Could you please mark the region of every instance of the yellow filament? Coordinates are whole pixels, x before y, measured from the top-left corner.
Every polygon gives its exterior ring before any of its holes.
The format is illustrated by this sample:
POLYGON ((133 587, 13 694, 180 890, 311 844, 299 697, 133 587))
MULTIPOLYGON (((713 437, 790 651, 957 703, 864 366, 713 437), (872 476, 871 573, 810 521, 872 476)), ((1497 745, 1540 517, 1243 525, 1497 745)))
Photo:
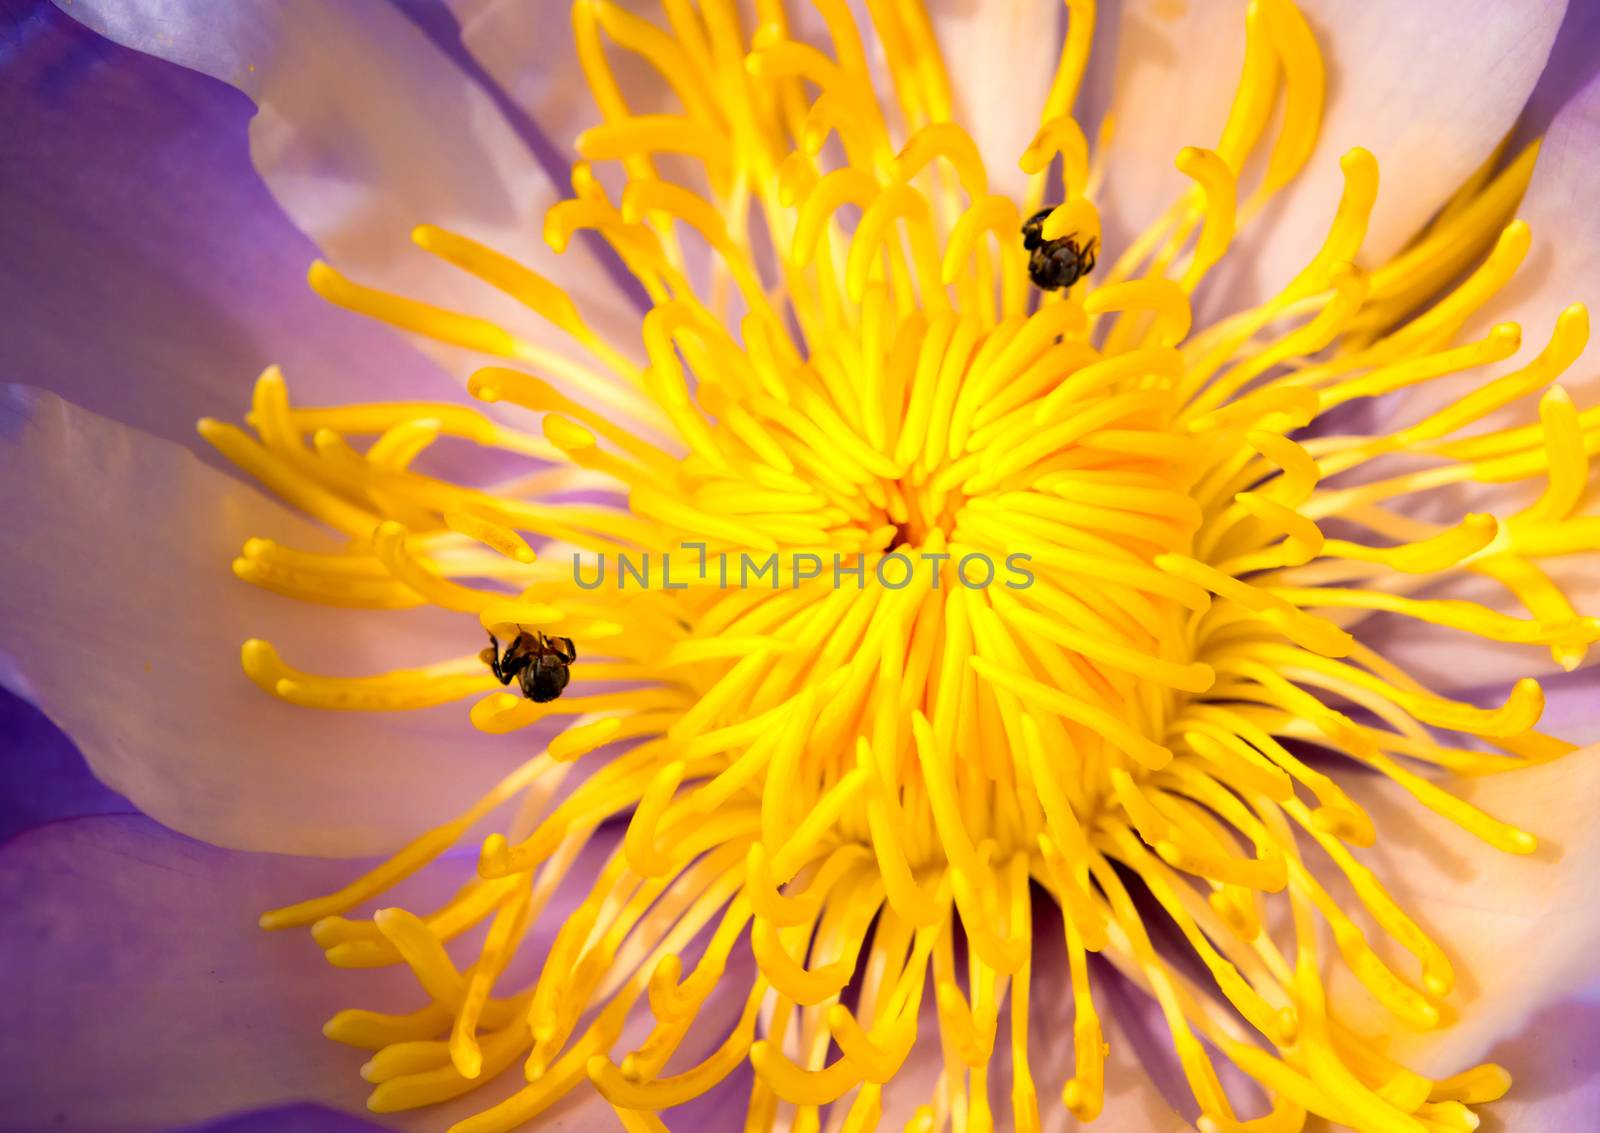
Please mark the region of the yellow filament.
MULTIPOLYGON (((1046 121, 1018 162, 1025 173, 1038 174, 1043 173, 1058 154, 1063 162, 1063 181, 1069 199, 1083 197, 1086 186, 1089 163, 1089 146, 1081 128, 1070 116, 1061 115, 1046 121)), ((1030 203, 1034 200, 1030 191, 1030 203)))
POLYGON ((1191 293, 1210 268, 1222 258, 1234 235, 1236 199, 1236 178, 1226 163, 1216 152, 1187 146, 1177 157, 1177 167, 1197 182, 1203 194, 1204 222, 1189 265, 1180 281, 1183 290, 1191 293))

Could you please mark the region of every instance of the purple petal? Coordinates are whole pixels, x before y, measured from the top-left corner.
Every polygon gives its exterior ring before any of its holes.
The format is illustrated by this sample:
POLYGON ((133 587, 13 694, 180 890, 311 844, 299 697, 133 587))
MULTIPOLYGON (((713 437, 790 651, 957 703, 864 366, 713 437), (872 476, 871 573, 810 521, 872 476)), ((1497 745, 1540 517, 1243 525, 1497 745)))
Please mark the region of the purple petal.
MULTIPOLYGON (((269 1123, 273 1106, 310 1133, 353 1133, 375 1127, 299 1102, 317 1102, 347 1113, 362 1112, 370 1087, 358 1074, 369 1053, 328 1041, 320 1027, 333 1013, 351 1006, 404 1015, 428 1000, 407 968, 337 969, 304 933, 264 933, 255 923, 262 910, 334 890, 372 864, 227 851, 179 836, 140 816, 111 816, 60 823, 25 834, 0 847, 0 902, 5 909, 0 985, 10 1024, 0 1034, 0 1055, 12 1080, 28 1082, 27 1091, 0 1110, 0 1132, 15 1133, 49 1127, 84 1133, 135 1133, 226 1119, 210 1129, 281 1129, 269 1123)), ((506 984, 522 984, 537 972, 560 925, 569 916, 615 841, 603 834, 592 842, 523 944, 506 984)), ((384 1118, 388 1127, 435 1131, 493 1104, 525 1084, 515 1068, 451 1103, 384 1118)), ((424 915, 439 905, 473 872, 470 860, 453 854, 379 899, 424 915)), ((589 1130, 610 1119, 608 1105, 584 1083, 549 1115, 555 1126, 589 1130)), ((472 963, 471 946, 451 949, 461 969, 472 963)))
MULTIPOLYGON (((1506 366, 1525 363, 1544 347, 1559 314, 1572 303, 1585 303, 1593 319, 1600 308, 1600 212, 1593 207, 1594 182, 1600 165, 1600 57, 1595 35, 1600 31, 1600 3, 1588 0, 1568 18, 1580 21, 1577 29, 1565 28, 1543 86, 1529 112, 1535 122, 1550 115, 1538 161, 1516 215, 1531 229, 1532 243, 1528 255, 1512 280, 1461 333, 1463 342, 1486 331, 1493 323, 1518 322, 1524 333, 1521 353, 1506 366)), ((1581 408, 1591 407, 1600 391, 1600 368, 1593 346, 1559 379, 1581 408)), ((1431 383, 1416 388, 1404 402, 1408 415, 1426 412, 1449 400, 1454 394, 1431 383)), ((1525 399, 1485 420, 1498 428, 1536 420, 1533 399, 1525 399)))
POLYGON ((281 363, 296 386, 315 390, 318 401, 460 397, 456 384, 390 331, 328 306, 305 285, 305 270, 317 251, 281 211, 252 167, 245 131, 256 108, 227 84, 104 40, 45 2, 0 10, 0 178, 8 187, 0 221, 0 307, 7 315, 0 360, 6 380, 40 384, 98 412, 162 437, 194 445, 194 420, 203 415, 232 416, 247 405, 251 381, 268 363, 281 363))
MULTIPOLYGON (((1540 730, 1575 744, 1587 745, 1600 743, 1600 672, 1591 666, 1571 673, 1559 673, 1539 679, 1547 702, 1539 724, 1540 730)), ((1485 694, 1466 698, 1480 704, 1503 704, 1509 689, 1502 687, 1485 694)))
POLYGON ((1600 71, 1600 0, 1570 0, 1545 69, 1528 100, 1514 145, 1545 133, 1554 118, 1600 71))
MULTIPOLYGON (((1535 1012, 1521 1030, 1502 1039, 1483 1054, 1484 1060, 1496 1063, 1510 1071, 1512 1088, 1502 1099, 1473 1108, 1480 1122, 1477 1133, 1576 1133, 1600 1126, 1600 1030, 1600 983, 1571 997, 1554 1002, 1535 1012)), ((1521 959, 1513 954, 1506 958, 1517 964, 1521 959)))
POLYGON ((1513 1078, 1513 1088, 1504 1100, 1481 1109, 1480 1133, 1564 1133, 1595 1128, 1600 1122, 1600 1069, 1594 1053, 1600 1050, 1600 984, 1582 994, 1550 1006, 1536 1014, 1523 1032, 1505 1040, 1490 1052, 1490 1059, 1508 1068, 1513 1078))
POLYGON ((40 710, 22 699, 0 689, 0 736, 4 736, 0 767, 0 842, 34 827, 65 819, 96 814, 119 814, 136 813, 131 803, 96 779, 83 758, 71 742, 40 710))
MULTIPOLYGON (((543 215, 566 191, 552 182, 476 79, 462 72, 418 24, 387 3, 320 0, 287 7, 262 0, 235 0, 219 19, 217 7, 199 0, 60 0, 67 12, 113 40, 223 79, 248 95, 260 110, 247 125, 252 161, 273 195, 334 266, 363 283, 492 319, 520 340, 578 358, 582 352, 567 336, 517 301, 415 247, 410 234, 418 224, 434 224, 482 241, 559 282, 598 333, 625 349, 637 339, 637 312, 588 250, 576 244, 559 257, 541 239, 543 215)), ((421 337, 418 345, 463 380, 489 356, 421 337)))
POLYGON ((320 1105, 303 1103, 256 1110, 232 1115, 187 1128, 181 1133, 383 1133, 388 1127, 349 1113, 333 1110, 320 1105))
POLYGON ((0 1045, 9 1080, 28 1083, 27 1090, 11 1091, 0 1126, 9 1129, 133 1130, 196 1123, 226 1112, 316 1098, 356 1112, 363 1106, 362 1053, 322 1038, 319 1026, 338 1008, 358 1005, 405 1012, 425 1002, 405 970, 341 971, 329 967, 305 935, 262 933, 253 923, 261 910, 335 887, 351 875, 353 863, 227 852, 175 835, 141 816, 78 819, 29 832, 0 847, 0 900, 7 910, 0 983, 9 1018, 0 1045))

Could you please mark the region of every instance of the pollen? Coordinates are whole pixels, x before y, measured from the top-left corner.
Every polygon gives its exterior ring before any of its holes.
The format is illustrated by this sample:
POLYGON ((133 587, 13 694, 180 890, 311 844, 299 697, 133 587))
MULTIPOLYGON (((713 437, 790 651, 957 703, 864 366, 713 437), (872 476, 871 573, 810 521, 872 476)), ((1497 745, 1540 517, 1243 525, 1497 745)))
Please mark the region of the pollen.
POLYGON ((1113 971, 1154 997, 1188 1113, 1202 1130, 1298 1131, 1312 1115, 1366 1133, 1467 1130, 1510 1083, 1495 1065, 1430 1080, 1356 1033, 1332 988, 1360 985, 1405 1032, 1440 1027, 1455 984, 1447 942, 1431 938, 1362 860, 1386 836, 1340 782, 1377 775, 1482 841, 1482 854, 1530 854, 1537 839, 1453 794, 1451 782, 1562 757, 1572 746, 1536 730, 1544 700, 1531 678, 1488 708, 1435 694, 1362 639, 1369 614, 1401 619, 1418 633, 1516 644, 1572 670, 1600 635, 1539 564, 1600 547, 1593 520, 1573 520, 1600 438, 1600 408, 1578 409, 1557 383, 1589 337, 1585 309, 1569 307, 1530 362, 1502 374, 1523 333, 1510 323, 1463 343, 1458 332, 1508 283, 1530 245, 1514 212, 1537 148, 1486 168, 1405 252, 1371 272, 1355 266, 1378 189, 1377 161, 1352 149, 1322 247, 1279 294, 1212 325, 1195 327, 1191 297, 1314 151, 1325 93, 1315 37, 1290 0, 1250 5, 1244 68, 1222 137, 1172 156, 1192 185, 1126 248, 1104 245, 1096 202, 1114 194, 1071 112, 1094 37, 1092 0, 1071 0, 1059 68, 1025 153, 983 153, 952 119, 952 94, 921 3, 870 3, 873 58, 847 4, 819 1, 822 41, 793 38, 782 5, 667 4, 661 24, 603 0, 572 8, 579 59, 603 122, 578 138, 571 193, 544 220, 553 250, 587 230, 608 244, 650 298, 634 342, 604 340, 557 283, 462 235, 420 226, 418 247, 519 301, 571 341, 554 351, 479 316, 375 290, 318 263, 310 284, 335 305, 485 357, 468 387, 483 409, 451 404, 294 405, 276 369, 258 380, 245 429, 206 420, 200 432, 243 471, 344 538, 335 552, 251 539, 233 564, 239 578, 301 602, 372 609, 434 606, 460 615, 459 653, 422 668, 350 678, 293 669, 263 640, 244 644, 243 669, 267 693, 314 709, 395 712, 461 704, 463 724, 536 750, 475 806, 337 892, 265 914, 265 928, 306 927, 336 967, 409 967, 414 999, 335 1014, 326 1036, 369 1052, 370 1108, 385 1112, 439 1104, 507 1076, 458 1133, 513 1130, 576 1091, 598 1091, 630 1133, 660 1133, 666 1112, 719 1087, 745 1091, 746 1130, 1038 1130, 1054 1106, 1092 1122, 1108 1093, 1101 982, 1113 971), (485 636, 569 641, 571 688, 545 703, 506 690, 478 655, 485 636), (1344 404, 1444 380, 1470 392, 1376 434, 1343 435, 1318 419, 1344 404), (437 909, 369 908, 488 823, 474 873, 437 909), (525 475, 499 486, 467 486, 426 471, 441 437, 525 458, 525 475), (1024 220, 1039 240, 1104 251, 1100 267, 1050 291, 1032 286, 1024 220), (672 587, 578 586, 577 566, 670 556, 685 568, 672 587), (627 54, 658 79, 665 112, 634 113, 611 67, 627 54), (1069 1075, 1036 1071, 1029 1022, 1042 1016, 1073 1044, 1069 1075), (1495 606, 1427 595, 1462 576, 1498 585, 1495 606), (713 565, 733 555, 778 563, 755 585, 732 585, 713 565), (992 189, 988 171, 1016 161, 1030 180, 1020 201, 992 189), (1043 964, 1062 968, 1071 1000, 1031 996, 1043 964), (1461 484, 1479 491, 1484 510, 1444 515, 1461 484), (926 1096, 907 1097, 904 1069, 934 1066, 926 1096))

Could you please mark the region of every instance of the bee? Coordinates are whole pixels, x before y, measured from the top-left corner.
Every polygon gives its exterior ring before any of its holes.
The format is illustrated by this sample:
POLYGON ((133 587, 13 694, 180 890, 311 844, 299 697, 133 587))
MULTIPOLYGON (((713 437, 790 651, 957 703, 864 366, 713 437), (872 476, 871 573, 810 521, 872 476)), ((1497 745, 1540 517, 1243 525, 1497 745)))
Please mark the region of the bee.
POLYGON ((1054 207, 1041 210, 1022 225, 1023 248, 1030 253, 1028 268, 1032 282, 1042 290, 1056 290, 1070 287, 1094 270, 1096 262, 1097 242, 1092 238, 1080 247, 1076 233, 1046 241, 1043 236, 1044 222, 1054 207))
POLYGON ((481 651, 479 656, 503 685, 510 685, 513 680, 517 681, 524 697, 537 703, 547 703, 558 698, 570 680, 569 666, 577 659, 573 641, 567 637, 548 636, 540 632, 521 631, 501 655, 497 638, 490 633, 490 647, 481 651))

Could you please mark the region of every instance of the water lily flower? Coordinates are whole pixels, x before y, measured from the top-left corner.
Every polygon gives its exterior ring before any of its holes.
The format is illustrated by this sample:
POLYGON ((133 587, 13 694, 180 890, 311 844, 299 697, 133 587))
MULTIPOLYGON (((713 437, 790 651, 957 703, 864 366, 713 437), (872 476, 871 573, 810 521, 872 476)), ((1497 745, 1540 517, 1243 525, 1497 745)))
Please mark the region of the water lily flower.
POLYGON ((372 1129, 360 1106, 411 1129, 866 1130, 1448 1133, 1593 1129, 1600 1114, 1599 688, 1588 658, 1600 634, 1600 519, 1593 510, 1600 399, 1587 313, 1600 298, 1600 10, 1590 3, 1074 0, 642 1, 59 0, 0 13, 7 380, 1 403, 0 675, 6 684, 2 1129, 372 1129))

